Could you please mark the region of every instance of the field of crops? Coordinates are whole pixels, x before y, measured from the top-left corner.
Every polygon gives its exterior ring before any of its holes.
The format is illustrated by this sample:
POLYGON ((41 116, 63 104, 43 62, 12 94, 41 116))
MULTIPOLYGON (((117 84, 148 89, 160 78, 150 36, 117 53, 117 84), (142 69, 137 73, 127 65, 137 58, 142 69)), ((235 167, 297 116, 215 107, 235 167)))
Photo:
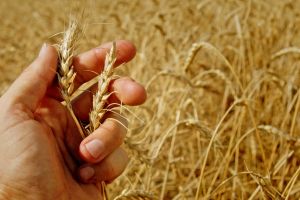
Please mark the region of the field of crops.
POLYGON ((146 103, 140 107, 127 107, 131 111, 128 115, 130 129, 127 135, 125 147, 128 151, 131 160, 124 174, 107 187, 110 199, 296 199, 300 198, 300 52, 300 1, 294 0, 193 0, 186 1, 174 0, 80 0, 76 1, 58 0, 47 1, 29 0, 0 0, 0 95, 33 59, 44 42, 55 44, 59 42, 71 16, 83 16, 84 34, 78 44, 78 53, 97 46, 104 42, 120 39, 130 40, 137 46, 137 53, 134 60, 117 70, 117 74, 128 75, 145 85, 148 95, 146 103))

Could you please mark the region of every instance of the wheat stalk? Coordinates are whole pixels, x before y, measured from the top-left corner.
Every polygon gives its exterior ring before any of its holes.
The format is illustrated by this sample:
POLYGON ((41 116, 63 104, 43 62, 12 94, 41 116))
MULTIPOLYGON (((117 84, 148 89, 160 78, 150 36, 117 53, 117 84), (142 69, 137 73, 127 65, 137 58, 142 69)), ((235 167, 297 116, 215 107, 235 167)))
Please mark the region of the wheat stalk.
POLYGON ((89 133, 91 133, 97 129, 100 125, 103 117, 106 112, 104 108, 105 105, 110 95, 108 92, 108 88, 109 84, 112 79, 113 71, 113 67, 116 60, 116 44, 114 41, 109 53, 106 55, 104 67, 103 72, 99 75, 98 82, 98 89, 96 93, 93 97, 93 106, 89 116, 90 121, 89 128, 89 133))
POLYGON ((71 20, 68 28, 65 32, 61 43, 58 48, 59 61, 58 66, 58 71, 57 75, 61 93, 63 99, 65 104, 73 119, 82 137, 85 138, 85 135, 81 125, 74 113, 71 102, 71 96, 74 90, 74 82, 76 75, 76 73, 72 64, 73 63, 73 59, 75 47, 75 43, 78 39, 81 30, 76 20, 71 20))

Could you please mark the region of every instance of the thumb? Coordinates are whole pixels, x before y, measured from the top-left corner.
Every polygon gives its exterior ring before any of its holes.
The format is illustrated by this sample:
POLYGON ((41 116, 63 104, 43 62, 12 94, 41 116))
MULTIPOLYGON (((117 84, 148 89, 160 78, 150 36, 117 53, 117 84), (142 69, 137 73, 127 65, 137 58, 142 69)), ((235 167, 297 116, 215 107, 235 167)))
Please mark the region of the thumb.
POLYGON ((3 98, 6 100, 3 102, 9 103, 9 106, 13 106, 17 104, 20 104, 24 106, 32 112, 34 112, 40 102, 45 95, 48 87, 50 86, 54 78, 56 73, 57 61, 58 57, 56 49, 50 45, 44 44, 40 51, 39 55, 30 66, 23 71, 23 72, 12 85, 9 89, 4 95, 3 98))

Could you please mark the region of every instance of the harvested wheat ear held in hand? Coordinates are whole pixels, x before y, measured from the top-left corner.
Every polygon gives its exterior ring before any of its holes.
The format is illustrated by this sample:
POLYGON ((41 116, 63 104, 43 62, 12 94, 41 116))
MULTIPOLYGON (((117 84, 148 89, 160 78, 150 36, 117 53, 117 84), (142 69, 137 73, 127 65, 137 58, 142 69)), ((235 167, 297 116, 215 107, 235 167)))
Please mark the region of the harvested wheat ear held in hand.
POLYGON ((57 69, 57 73, 60 90, 62 97, 64 101, 63 103, 66 107, 70 113, 72 117, 75 122, 79 132, 83 139, 97 129, 100 125, 103 117, 106 112, 104 108, 110 95, 108 88, 109 84, 112 79, 113 71, 113 67, 116 60, 116 44, 114 41, 110 50, 107 54, 105 60, 103 71, 97 76, 91 80, 83 84, 74 92, 74 81, 76 77, 76 72, 75 72, 72 64, 73 60, 74 52, 76 46, 75 42, 77 41, 81 31, 79 24, 75 20, 71 20, 68 28, 64 35, 63 39, 58 49, 59 53, 59 64, 57 69), (72 107, 72 101, 80 96, 84 92, 88 90, 98 82, 98 89, 93 96, 92 109, 89 114, 89 121, 88 125, 84 126, 76 116, 72 107))

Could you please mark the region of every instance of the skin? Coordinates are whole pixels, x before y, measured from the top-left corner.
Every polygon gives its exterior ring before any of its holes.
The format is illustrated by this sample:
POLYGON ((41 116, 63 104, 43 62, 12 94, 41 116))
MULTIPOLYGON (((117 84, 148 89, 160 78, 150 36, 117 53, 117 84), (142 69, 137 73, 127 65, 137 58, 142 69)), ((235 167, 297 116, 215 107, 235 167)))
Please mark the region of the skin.
MULTIPOLYGON (((99 128, 93 133, 83 140, 67 110, 62 106, 55 76, 57 61, 57 52, 51 45, 43 45, 39 55, 27 69, 21 74, 4 95, 0 99, 0 106, 1 110, 0 117, 1 124, 0 129, 0 199, 46 199, 102 199, 99 186, 102 181, 111 182, 122 173, 128 162, 127 154, 120 146, 123 142, 127 129, 111 118, 113 118, 127 124, 125 119, 117 115, 109 114, 99 128)), ((101 72, 105 55, 111 44, 108 43, 74 57, 74 67, 78 74, 75 83, 76 87, 94 77, 96 72, 101 72)), ((127 77, 122 77, 112 81, 109 90, 114 93, 109 100, 111 104, 121 102, 128 105, 140 105, 146 100, 146 93, 144 87, 127 77)), ((92 92, 87 92, 74 102, 73 107, 79 119, 86 121, 91 107, 92 92)), ((131 60, 135 54, 135 47, 129 41, 119 40, 117 44, 117 65, 131 60)))

